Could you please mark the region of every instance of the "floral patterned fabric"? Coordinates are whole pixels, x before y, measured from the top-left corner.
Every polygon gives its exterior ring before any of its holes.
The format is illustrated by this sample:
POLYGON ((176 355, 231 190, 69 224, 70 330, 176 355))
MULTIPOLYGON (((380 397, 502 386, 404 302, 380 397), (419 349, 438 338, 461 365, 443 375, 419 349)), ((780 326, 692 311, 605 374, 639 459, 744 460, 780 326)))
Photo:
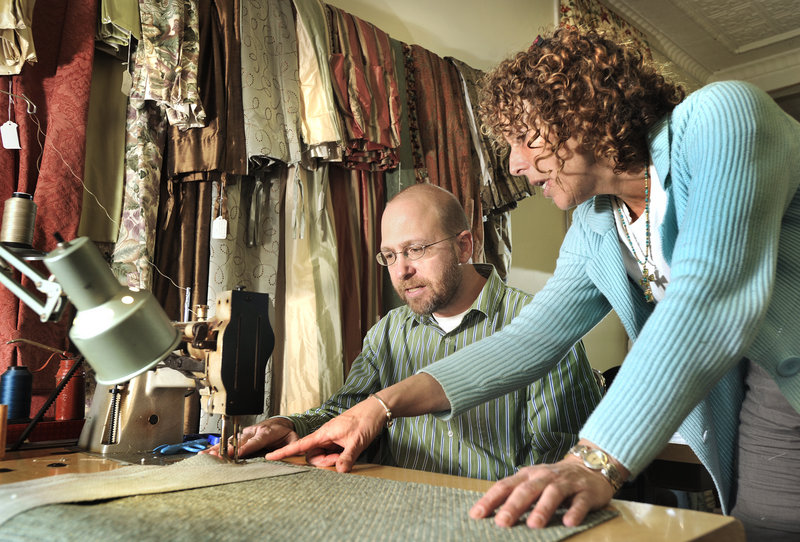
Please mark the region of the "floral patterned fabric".
POLYGON ((651 56, 650 46, 644 34, 614 12, 606 7, 596 0, 560 0, 560 25, 564 26, 599 29, 605 32, 609 38, 623 42, 631 42, 647 56, 651 56))
POLYGON ((198 30, 199 25, 197 0, 168 0, 157 2, 140 0, 139 5, 142 34, 142 39, 137 50, 138 61, 133 76, 131 100, 151 100, 165 106, 169 123, 182 129, 204 125, 205 114, 201 105, 197 84, 199 51, 198 30), (144 53, 139 56, 139 49, 144 53))
POLYGON ((197 92, 197 64, 199 52, 199 24, 196 0, 167 0, 157 3, 140 0, 140 12, 142 27, 142 39, 134 57, 133 79, 128 108, 125 153, 125 184, 120 229, 113 256, 112 268, 121 282, 133 287, 149 289, 152 284, 150 259, 154 253, 161 173, 165 147, 167 123, 171 119, 185 128, 204 117, 197 92))

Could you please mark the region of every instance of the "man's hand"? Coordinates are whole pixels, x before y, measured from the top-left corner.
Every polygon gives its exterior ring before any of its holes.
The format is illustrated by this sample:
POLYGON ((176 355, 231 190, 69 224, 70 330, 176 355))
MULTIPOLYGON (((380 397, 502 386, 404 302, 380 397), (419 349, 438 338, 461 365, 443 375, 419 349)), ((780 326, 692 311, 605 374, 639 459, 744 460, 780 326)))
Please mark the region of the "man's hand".
MULTIPOLYGON (((255 425, 244 428, 239 438, 239 457, 245 457, 253 455, 263 450, 272 450, 279 448, 295 441, 299 438, 291 421, 285 418, 275 417, 263 421, 255 425)), ((201 452, 207 454, 219 456, 220 445, 227 443, 220 443, 201 452)), ((233 446, 227 442, 229 456, 233 455, 233 446)))
MULTIPOLYGON (((603 475, 584 466, 580 459, 571 455, 556 464, 524 467, 515 474, 497 482, 487 492, 470 510, 470 516, 475 519, 484 518, 494 514, 496 525, 507 527, 515 525, 523 514, 530 511, 525 524, 532 528, 540 528, 546 526, 554 513, 563 503, 568 509, 563 518, 563 525, 568 526, 576 526, 581 523, 589 511, 605 507, 613 497, 613 488, 603 475)), ((618 468, 626 478, 629 472, 618 464, 618 468)))
POLYGON ((266 460, 279 460, 293 455, 306 454, 306 458, 309 463, 316 466, 335 466, 338 472, 349 472, 358 457, 381 432, 386 417, 384 409, 376 399, 368 398, 325 424, 313 433, 265 456, 266 460))

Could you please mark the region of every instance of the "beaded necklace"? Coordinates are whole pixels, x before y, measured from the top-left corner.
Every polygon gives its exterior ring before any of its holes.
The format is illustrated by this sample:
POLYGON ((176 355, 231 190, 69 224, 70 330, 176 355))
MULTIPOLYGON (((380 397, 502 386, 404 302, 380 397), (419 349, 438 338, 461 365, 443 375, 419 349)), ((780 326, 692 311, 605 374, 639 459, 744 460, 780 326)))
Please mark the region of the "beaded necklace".
POLYGON ((648 261, 651 257, 649 206, 650 201, 649 196, 650 181, 649 172, 649 168, 645 168, 645 229, 646 233, 644 254, 642 259, 639 258, 628 230, 625 218, 622 211, 622 206, 624 203, 617 198, 618 205, 617 210, 619 214, 622 227, 633 255, 637 262, 642 268, 642 277, 639 282, 643 289, 645 297, 648 302, 654 302, 654 299, 650 283, 656 280, 654 275, 649 272, 648 267, 648 261))

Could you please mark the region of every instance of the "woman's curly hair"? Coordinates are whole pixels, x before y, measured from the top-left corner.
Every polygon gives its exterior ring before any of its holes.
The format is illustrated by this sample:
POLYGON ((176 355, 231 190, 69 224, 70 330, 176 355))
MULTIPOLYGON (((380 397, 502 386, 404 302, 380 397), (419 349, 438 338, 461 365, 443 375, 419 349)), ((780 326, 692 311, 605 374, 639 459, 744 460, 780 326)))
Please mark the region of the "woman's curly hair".
POLYGON ((681 87, 666 81, 651 61, 646 60, 638 49, 626 47, 603 37, 593 30, 582 32, 574 28, 563 27, 556 30, 552 37, 537 40, 531 48, 504 61, 485 76, 481 90, 480 110, 485 130, 499 143, 505 137, 523 137, 533 129, 530 143, 540 135, 552 146, 551 150, 558 158, 561 170, 564 163, 564 142, 575 136, 585 151, 594 153, 596 158, 608 160, 616 173, 640 171, 648 162, 647 129, 684 99, 685 93, 681 87))

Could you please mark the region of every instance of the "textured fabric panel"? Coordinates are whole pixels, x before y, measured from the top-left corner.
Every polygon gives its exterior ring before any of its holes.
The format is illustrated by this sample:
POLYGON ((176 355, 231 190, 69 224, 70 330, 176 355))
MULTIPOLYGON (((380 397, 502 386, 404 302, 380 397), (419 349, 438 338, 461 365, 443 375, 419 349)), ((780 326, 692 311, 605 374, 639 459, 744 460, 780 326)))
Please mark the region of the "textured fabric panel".
POLYGON ((241 6, 241 43, 242 95, 246 149, 249 172, 261 168, 271 158, 292 164, 300 162, 300 84, 298 78, 298 46, 291 0, 243 0, 241 6))
POLYGON ((399 482, 320 470, 310 470, 304 473, 164 494, 135 496, 92 505, 57 505, 40 508, 15 517, 0 529, 0 539, 9 541, 52 540, 83 542, 87 540, 169 540, 174 542, 208 540, 219 542, 250 540, 370 540, 436 540, 557 541, 614 517, 617 512, 608 510, 591 513, 581 527, 569 528, 560 524, 561 515, 557 514, 551 527, 532 531, 522 524, 512 528, 496 528, 492 519, 472 520, 467 514, 481 493, 421 484, 399 482))
MULTIPOLYGON (((67 474, 2 485, 0 489, 0 524, 27 510, 49 504, 86 502, 127 496, 177 491, 190 488, 203 487, 302 472, 305 468, 282 463, 268 462, 261 460, 249 461, 242 464, 224 463, 210 455, 197 455, 167 466, 147 465, 132 465, 114 470, 88 474, 67 474)), ((7 540, 4 533, 0 532, 0 540, 7 540)), ((61 522, 50 522, 51 528, 61 522)))

